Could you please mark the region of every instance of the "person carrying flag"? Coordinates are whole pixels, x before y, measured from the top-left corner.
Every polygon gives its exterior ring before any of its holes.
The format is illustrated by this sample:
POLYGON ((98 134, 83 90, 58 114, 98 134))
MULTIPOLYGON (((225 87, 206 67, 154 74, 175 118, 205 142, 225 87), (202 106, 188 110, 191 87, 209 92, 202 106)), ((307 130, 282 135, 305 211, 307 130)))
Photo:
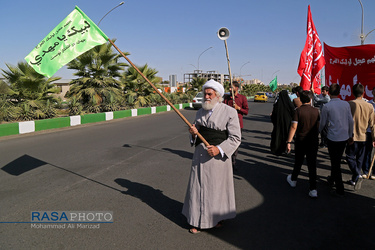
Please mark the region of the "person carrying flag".
POLYGON ((186 217, 188 222, 192 227, 189 231, 194 234, 198 233, 202 229, 206 229, 222 226, 222 221, 228 219, 234 218, 236 213, 233 178, 231 156, 241 143, 241 137, 240 124, 238 119, 238 115, 235 109, 225 104, 221 103, 224 93, 224 89, 222 85, 214 80, 210 80, 203 85, 204 101, 202 108, 197 112, 195 120, 189 131, 192 137, 192 142, 195 148, 187 190, 183 207, 182 214, 186 217), (205 146, 196 135, 199 132, 207 141, 210 146, 205 146))

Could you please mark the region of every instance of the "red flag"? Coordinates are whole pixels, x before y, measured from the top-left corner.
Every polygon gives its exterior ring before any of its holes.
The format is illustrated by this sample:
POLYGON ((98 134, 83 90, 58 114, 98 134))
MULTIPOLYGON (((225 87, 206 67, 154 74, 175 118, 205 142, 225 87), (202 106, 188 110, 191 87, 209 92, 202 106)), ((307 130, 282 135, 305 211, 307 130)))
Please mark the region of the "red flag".
POLYGON ((314 90, 316 94, 321 94, 321 74, 319 71, 318 73, 315 77, 313 82, 314 90))
POLYGON ((323 53, 322 45, 320 41, 319 37, 312 19, 312 17, 309 4, 308 8, 307 29, 307 36, 305 46, 301 54, 298 69, 297 71, 301 78, 300 86, 305 90, 311 90, 311 83, 313 80, 313 85, 315 92, 320 92, 320 79, 316 79, 316 77, 325 64, 325 61, 323 53))

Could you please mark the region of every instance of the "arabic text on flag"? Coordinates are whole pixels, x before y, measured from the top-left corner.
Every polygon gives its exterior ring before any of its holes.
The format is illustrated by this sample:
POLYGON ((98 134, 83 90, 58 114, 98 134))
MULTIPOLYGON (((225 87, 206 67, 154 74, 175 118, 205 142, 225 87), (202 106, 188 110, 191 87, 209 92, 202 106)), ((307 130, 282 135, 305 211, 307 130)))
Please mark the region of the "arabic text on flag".
POLYGON ((35 47, 25 59, 37 72, 48 77, 50 77, 60 68, 72 60, 95 46, 100 45, 106 42, 108 38, 97 26, 97 25, 76 6, 74 10, 57 26, 35 47))

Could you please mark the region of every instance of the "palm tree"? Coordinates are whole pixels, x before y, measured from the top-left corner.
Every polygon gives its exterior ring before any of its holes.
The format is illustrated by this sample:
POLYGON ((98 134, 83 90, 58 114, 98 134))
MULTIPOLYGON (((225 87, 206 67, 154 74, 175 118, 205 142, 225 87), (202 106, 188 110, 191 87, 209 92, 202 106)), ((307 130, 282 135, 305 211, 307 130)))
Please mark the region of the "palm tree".
POLYGON ((9 96, 15 94, 15 92, 10 89, 10 88, 4 81, 0 80, 0 123, 5 120, 6 121, 12 120, 11 119, 14 112, 14 106, 12 102, 10 100, 9 96))
POLYGON ((52 100, 56 99, 52 94, 60 91, 52 82, 59 80, 62 77, 54 77, 48 78, 36 72, 30 65, 25 62, 19 62, 16 67, 6 64, 9 70, 3 70, 3 75, 8 83, 11 90, 14 91, 12 98, 17 100, 18 103, 25 101, 33 102, 34 103, 40 101, 52 100))
POLYGON ((229 91, 230 86, 231 88, 230 83, 229 81, 225 81, 224 84, 224 88, 225 92, 229 92, 229 91))
MULTIPOLYGON (((151 86, 135 69, 131 67, 123 73, 122 79, 124 86, 125 100, 127 104, 133 107, 143 107, 151 105, 155 99, 159 99, 154 95, 158 95, 154 89, 151 86)), ((144 66, 138 68, 148 80, 152 83, 158 88, 157 84, 160 83, 160 78, 155 75, 159 72, 151 67, 150 69, 146 63, 144 66)))
POLYGON ((16 93, 2 80, 0 80, 0 94, 2 97, 11 96, 9 95, 13 95, 16 93))
MULTIPOLYGON (((95 47, 68 63, 68 69, 76 70, 75 76, 79 78, 72 80, 70 89, 67 93, 66 96, 70 98, 74 97, 79 102, 87 108, 94 107, 95 110, 100 105, 102 105, 109 101, 113 104, 113 98, 116 100, 120 100, 122 95, 122 84, 119 79, 121 75, 120 71, 124 69, 128 65, 119 61, 121 55, 114 52, 111 43, 107 43, 95 47)), ((125 55, 129 55, 129 53, 124 52, 125 55)))
POLYGON ((5 80, 11 91, 7 91, 8 93, 6 99, 8 100, 12 100, 15 105, 11 107, 5 119, 13 119, 28 120, 53 117, 57 115, 53 107, 57 100, 52 94, 57 93, 61 90, 53 84, 54 81, 61 79, 60 77, 56 77, 48 78, 36 72, 30 65, 25 62, 20 62, 15 66, 7 64, 8 70, 4 70, 2 69, 5 80))
POLYGON ((205 83, 207 80, 206 78, 202 78, 196 77, 198 78, 192 78, 194 79, 190 82, 191 86, 192 89, 198 91, 198 92, 202 91, 202 87, 205 83))

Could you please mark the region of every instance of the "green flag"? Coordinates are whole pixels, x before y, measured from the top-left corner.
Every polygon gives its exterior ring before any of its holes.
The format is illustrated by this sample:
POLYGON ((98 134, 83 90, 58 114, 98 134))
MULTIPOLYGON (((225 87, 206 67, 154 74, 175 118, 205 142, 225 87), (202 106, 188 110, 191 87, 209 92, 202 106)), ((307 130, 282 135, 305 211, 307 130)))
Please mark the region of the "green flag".
POLYGON ((63 66, 72 60, 95 46, 103 44, 109 39, 88 16, 77 6, 76 6, 74 10, 38 44, 25 59, 37 72, 48 77, 50 77, 63 66))
POLYGON ((269 84, 270 88, 272 92, 276 90, 277 86, 277 75, 269 84))

